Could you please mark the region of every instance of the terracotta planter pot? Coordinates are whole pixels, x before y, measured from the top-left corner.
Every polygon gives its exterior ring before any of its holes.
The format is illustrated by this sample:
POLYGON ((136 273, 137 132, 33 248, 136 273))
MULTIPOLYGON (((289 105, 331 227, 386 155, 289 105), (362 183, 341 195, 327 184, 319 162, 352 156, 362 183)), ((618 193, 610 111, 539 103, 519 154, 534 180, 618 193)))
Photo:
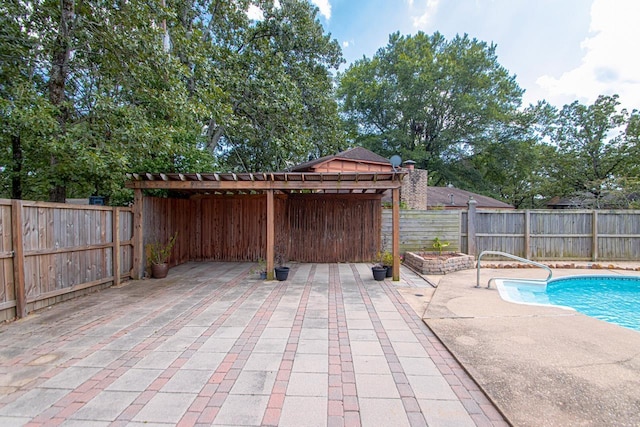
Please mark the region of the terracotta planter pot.
POLYGON ((165 263, 161 264, 152 264, 151 267, 152 277, 155 278, 164 278, 168 275, 169 265, 165 263))

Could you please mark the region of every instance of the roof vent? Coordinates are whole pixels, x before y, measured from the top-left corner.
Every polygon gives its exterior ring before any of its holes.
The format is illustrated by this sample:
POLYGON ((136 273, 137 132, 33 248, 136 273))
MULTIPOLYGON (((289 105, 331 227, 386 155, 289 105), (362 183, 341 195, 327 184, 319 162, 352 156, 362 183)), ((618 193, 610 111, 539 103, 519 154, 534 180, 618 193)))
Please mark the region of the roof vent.
POLYGON ((405 160, 407 161, 403 162, 403 166, 409 170, 414 170, 416 162, 412 160, 405 160))

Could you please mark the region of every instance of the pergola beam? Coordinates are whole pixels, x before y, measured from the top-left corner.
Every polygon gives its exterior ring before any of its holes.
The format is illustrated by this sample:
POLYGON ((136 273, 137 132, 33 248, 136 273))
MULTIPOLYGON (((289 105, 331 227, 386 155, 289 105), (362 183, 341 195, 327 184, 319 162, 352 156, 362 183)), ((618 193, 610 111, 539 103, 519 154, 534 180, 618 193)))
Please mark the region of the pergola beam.
POLYGON ((157 181, 128 181, 125 186, 132 189, 158 189, 202 191, 211 190, 252 190, 256 191, 275 190, 386 190, 401 187, 401 181, 316 181, 226 181, 157 181))

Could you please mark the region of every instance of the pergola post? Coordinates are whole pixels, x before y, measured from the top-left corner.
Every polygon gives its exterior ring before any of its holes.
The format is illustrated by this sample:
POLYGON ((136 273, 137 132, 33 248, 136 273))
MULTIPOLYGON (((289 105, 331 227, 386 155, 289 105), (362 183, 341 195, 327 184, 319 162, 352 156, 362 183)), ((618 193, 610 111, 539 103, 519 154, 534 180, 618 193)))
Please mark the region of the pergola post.
POLYGON ((399 236, 400 234, 399 229, 400 223, 399 216, 400 188, 393 188, 392 193, 392 243, 393 265, 392 281, 400 281, 400 253, 399 236))
POLYGON ((142 279, 144 270, 144 251, 143 228, 143 194, 141 189, 137 188, 134 191, 133 220, 134 224, 133 241, 133 268, 132 275, 134 279, 142 279))
POLYGON ((274 199, 274 190, 266 190, 267 201, 266 223, 267 230, 266 231, 266 260, 267 280, 274 280, 274 270, 275 224, 274 199))

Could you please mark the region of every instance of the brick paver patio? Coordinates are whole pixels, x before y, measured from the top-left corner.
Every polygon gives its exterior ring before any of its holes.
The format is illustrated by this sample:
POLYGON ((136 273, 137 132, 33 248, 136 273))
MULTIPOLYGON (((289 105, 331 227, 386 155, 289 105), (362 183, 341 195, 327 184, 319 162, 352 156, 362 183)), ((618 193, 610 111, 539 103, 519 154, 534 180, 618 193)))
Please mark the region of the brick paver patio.
POLYGON ((248 275, 250 263, 189 263, 172 269, 167 279, 138 281, 53 306, 17 322, 0 325, 0 425, 126 426, 207 425, 248 426, 499 426, 508 425, 488 399, 394 288, 413 283, 374 282, 367 264, 294 264, 286 282, 263 282, 248 275))

